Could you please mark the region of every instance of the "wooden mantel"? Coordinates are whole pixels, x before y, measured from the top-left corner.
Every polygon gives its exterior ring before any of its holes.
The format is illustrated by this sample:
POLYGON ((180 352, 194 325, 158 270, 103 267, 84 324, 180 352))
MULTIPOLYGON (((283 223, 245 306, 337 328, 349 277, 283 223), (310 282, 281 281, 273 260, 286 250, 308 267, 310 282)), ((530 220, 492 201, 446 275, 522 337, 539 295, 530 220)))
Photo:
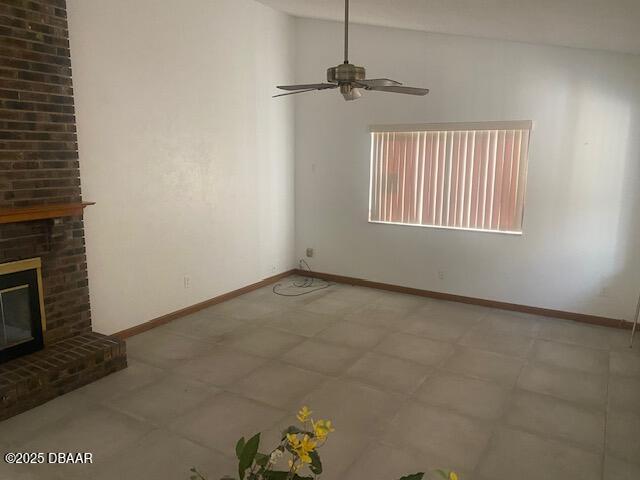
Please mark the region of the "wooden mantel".
POLYGON ((23 222, 63 217, 81 215, 85 207, 96 204, 93 202, 75 202, 77 203, 53 204, 46 204, 34 206, 10 208, 0 208, 0 224, 23 222))

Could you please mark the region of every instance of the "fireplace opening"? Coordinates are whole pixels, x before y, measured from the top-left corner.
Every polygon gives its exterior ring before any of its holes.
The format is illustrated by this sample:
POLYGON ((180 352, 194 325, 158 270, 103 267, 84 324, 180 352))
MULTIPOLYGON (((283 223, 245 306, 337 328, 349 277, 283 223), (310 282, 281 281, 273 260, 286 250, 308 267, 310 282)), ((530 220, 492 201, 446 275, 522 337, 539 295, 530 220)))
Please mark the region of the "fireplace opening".
POLYGON ((39 258, 0 264, 0 363, 42 349, 44 345, 43 335, 45 328, 45 321, 43 305, 41 271, 41 263, 39 258))

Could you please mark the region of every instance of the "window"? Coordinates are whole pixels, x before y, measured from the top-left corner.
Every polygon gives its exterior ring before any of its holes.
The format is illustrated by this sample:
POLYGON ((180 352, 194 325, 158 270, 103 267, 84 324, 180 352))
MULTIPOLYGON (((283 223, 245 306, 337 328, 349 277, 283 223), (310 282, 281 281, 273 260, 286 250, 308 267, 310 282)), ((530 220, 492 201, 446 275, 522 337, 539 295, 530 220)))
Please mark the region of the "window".
POLYGON ((529 137, 532 125, 531 121, 495 122, 384 126, 371 127, 371 151, 369 221, 374 222, 515 233, 521 233, 526 179, 529 137))

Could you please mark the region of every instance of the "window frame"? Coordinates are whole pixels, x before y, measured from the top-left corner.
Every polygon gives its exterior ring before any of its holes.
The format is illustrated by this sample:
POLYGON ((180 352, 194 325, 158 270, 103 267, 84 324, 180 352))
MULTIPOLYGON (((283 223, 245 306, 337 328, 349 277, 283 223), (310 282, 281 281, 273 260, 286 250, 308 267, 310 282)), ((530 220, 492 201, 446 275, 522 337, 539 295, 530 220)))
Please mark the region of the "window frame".
POLYGON ((460 122, 430 123, 400 124, 374 124, 369 127, 370 139, 370 150, 368 200, 368 223, 374 224, 393 225, 408 227, 414 227, 433 228, 443 230, 453 230, 484 233, 489 233, 522 237, 525 233, 526 194, 527 190, 529 163, 531 150, 531 139, 535 123, 531 120, 515 120, 513 121, 460 122), (379 220, 372 220, 372 198, 374 161, 373 134, 378 133, 406 133, 454 131, 487 131, 489 130, 528 130, 529 134, 527 140, 527 152, 523 184, 524 194, 522 208, 521 231, 513 231, 466 227, 462 227, 399 222, 379 220))

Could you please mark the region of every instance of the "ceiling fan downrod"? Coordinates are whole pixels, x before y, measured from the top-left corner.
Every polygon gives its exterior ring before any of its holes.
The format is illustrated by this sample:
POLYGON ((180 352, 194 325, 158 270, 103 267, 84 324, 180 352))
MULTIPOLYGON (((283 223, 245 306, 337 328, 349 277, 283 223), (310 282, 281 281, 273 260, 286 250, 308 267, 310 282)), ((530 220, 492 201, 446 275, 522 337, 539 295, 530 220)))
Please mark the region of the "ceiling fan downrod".
POLYGON ((349 30, 348 32, 349 24, 349 0, 345 0, 345 14, 344 49, 344 64, 349 64, 348 57, 348 52, 349 30))

